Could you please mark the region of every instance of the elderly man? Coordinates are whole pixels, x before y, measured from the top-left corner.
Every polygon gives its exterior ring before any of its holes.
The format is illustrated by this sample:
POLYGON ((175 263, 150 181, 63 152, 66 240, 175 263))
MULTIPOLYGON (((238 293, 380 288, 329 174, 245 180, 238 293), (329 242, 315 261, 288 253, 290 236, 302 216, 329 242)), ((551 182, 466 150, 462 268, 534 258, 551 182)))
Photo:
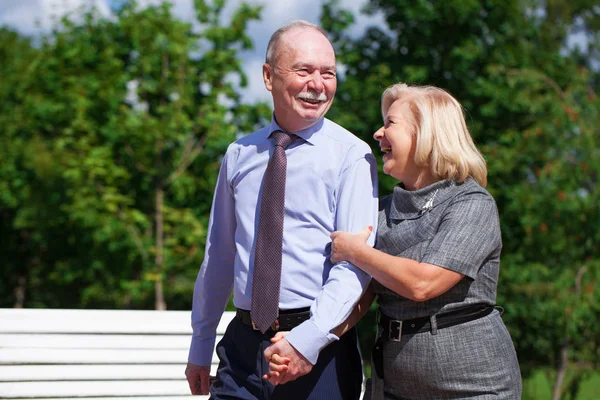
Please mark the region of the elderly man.
POLYGON ((330 233, 337 230, 358 232, 366 225, 376 226, 377 210, 376 162, 368 146, 345 129, 324 118, 332 103, 336 89, 336 62, 334 50, 322 29, 305 21, 295 21, 277 30, 270 39, 263 71, 265 87, 273 96, 274 113, 270 124, 230 145, 223 159, 215 191, 204 258, 195 286, 192 314, 193 333, 186 374, 193 395, 211 393, 211 399, 359 399, 362 379, 361 363, 355 331, 338 338, 332 332, 350 313, 369 282, 369 276, 347 262, 332 264, 329 258, 330 233), (276 331, 292 331, 265 354, 275 353, 290 360, 284 379, 276 387, 261 377, 268 372, 268 360, 264 355, 276 331), (216 349, 221 364, 214 382, 209 373, 217 326, 232 290, 237 313, 216 349))

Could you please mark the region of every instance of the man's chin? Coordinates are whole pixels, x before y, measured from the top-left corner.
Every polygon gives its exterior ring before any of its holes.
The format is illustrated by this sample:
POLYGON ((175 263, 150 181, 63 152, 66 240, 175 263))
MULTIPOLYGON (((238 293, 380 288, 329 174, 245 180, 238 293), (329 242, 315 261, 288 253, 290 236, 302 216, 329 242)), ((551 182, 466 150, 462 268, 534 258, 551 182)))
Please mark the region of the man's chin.
POLYGON ((322 106, 317 109, 309 109, 311 110, 304 109, 300 114, 301 118, 307 121, 316 121, 323 117, 326 113, 328 109, 328 107, 322 106))

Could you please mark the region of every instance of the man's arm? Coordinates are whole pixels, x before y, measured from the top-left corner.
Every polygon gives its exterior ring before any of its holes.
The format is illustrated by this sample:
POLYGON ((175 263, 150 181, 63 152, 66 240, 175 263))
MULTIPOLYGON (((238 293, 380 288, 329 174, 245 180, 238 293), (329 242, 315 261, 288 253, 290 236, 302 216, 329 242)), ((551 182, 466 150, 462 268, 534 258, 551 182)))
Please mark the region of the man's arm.
MULTIPOLYGON (((292 379, 287 376, 290 366, 291 358, 282 356, 277 352, 281 349, 278 346, 274 345, 269 347, 265 350, 265 357, 269 362, 269 372, 262 377, 267 380, 272 384, 276 385, 285 383, 292 379)), ((375 297, 375 294, 371 283, 357 304, 348 318, 332 332, 337 336, 340 337, 357 324, 364 316, 369 309, 375 297)), ((298 377, 304 375, 296 372, 306 367, 301 363, 291 365, 292 371, 289 373, 298 377)), ((278 332, 271 340, 272 344, 282 341, 289 332, 278 332)), ((291 345, 287 345, 282 348, 283 351, 287 350, 294 351, 295 349, 291 345)), ((312 368, 312 363, 307 369, 308 373, 312 368)))
POLYGON ((234 263, 236 251, 234 238, 236 225, 234 208, 235 204, 231 188, 228 181, 228 151, 222 162, 214 194, 209 223, 204 259, 197 277, 193 295, 192 316, 192 322, 193 334, 188 359, 188 367, 185 372, 193 394, 207 394, 206 390, 209 386, 209 372, 216 339, 216 329, 232 291, 234 278, 234 263), (193 393, 196 387, 200 388, 199 393, 193 393))
MULTIPOLYGON (((339 262, 331 268, 328 279, 311 307, 311 318, 292 330, 284 339, 275 344, 274 352, 291 359, 287 375, 292 380, 306 372, 307 368, 301 368, 294 372, 294 362, 301 366, 307 363, 314 365, 317 361, 320 350, 333 341, 339 339, 332 331, 347 318, 369 283, 371 277, 348 262, 339 262)), ((378 205, 377 184, 377 169, 375 159, 365 145, 363 154, 356 153, 355 159, 342 172, 338 188, 335 226, 337 230, 359 232, 366 226, 373 226, 376 230, 378 205)), ((375 234, 369 238, 369 243, 373 246, 375 234)))

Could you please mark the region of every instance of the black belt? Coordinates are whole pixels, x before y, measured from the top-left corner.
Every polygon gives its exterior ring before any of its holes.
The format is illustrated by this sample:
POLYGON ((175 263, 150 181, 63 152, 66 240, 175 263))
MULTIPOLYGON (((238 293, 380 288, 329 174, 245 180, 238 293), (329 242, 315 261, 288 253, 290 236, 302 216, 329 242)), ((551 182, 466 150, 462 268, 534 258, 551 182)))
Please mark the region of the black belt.
MULTIPOLYGON (((432 330, 431 321, 432 317, 423 317, 401 321, 393 319, 380 312, 379 324, 382 329, 382 333, 374 345, 372 353, 372 358, 374 369, 380 379, 383 379, 383 342, 388 340, 400 342, 403 334, 411 334, 427 332, 432 330)), ((479 304, 435 315, 436 324, 435 329, 442 329, 478 319, 488 315, 494 310, 493 306, 479 304)))
MULTIPOLYGON (((278 318, 272 323, 270 330, 275 332, 280 331, 289 331, 310 318, 310 308, 306 308, 287 310, 280 310, 278 318)), ((251 327, 255 330, 259 330, 253 322, 249 311, 237 308, 236 311, 236 316, 242 323, 251 327)))
MULTIPOLYGON (((383 330, 382 336, 386 339, 394 341, 400 341, 403 334, 411 334, 431 331, 431 317, 422 317, 403 321, 399 320, 395 320, 380 312, 380 319, 379 323, 383 330)), ((491 313, 495 308, 488 305, 474 305, 436 315, 435 317, 437 329, 442 329, 481 318, 491 313)))

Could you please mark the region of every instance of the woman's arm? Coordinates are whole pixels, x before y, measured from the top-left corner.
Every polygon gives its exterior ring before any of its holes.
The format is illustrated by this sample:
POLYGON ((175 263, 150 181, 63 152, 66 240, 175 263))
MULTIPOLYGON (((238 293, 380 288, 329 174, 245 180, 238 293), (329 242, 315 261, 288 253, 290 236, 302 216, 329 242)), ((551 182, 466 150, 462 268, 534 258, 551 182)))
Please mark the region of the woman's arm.
POLYGON ((431 264, 418 262, 410 259, 393 256, 382 252, 366 244, 366 240, 370 234, 370 228, 365 228, 362 232, 355 234, 337 231, 331 234, 332 244, 332 262, 337 262, 341 260, 346 260, 368 273, 381 284, 404 297, 418 302, 425 301, 443 294, 459 282, 465 275, 431 264))

